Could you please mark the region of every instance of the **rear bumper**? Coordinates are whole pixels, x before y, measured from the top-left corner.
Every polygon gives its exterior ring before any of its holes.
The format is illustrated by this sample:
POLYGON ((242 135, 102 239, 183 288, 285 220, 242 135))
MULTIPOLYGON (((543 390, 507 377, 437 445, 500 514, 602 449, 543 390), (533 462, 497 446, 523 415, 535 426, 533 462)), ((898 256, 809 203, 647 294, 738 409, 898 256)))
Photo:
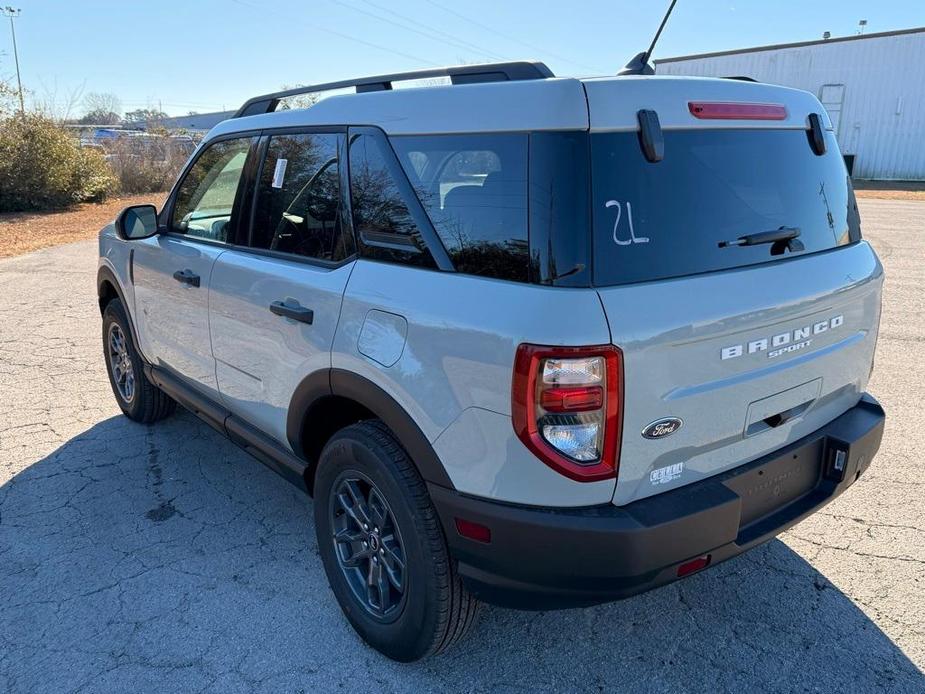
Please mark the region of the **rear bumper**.
POLYGON ((524 507, 468 497, 432 484, 429 491, 441 518, 452 556, 458 561, 460 575, 471 592, 487 602, 524 609, 550 609, 588 605, 624 598, 678 579, 678 568, 692 559, 709 555, 710 567, 777 536, 842 493, 867 469, 881 442, 885 416, 878 402, 866 394, 856 406, 814 433, 767 456, 715 477, 621 507, 609 505, 571 509, 524 507), (491 528, 491 543, 482 543, 461 536, 456 529, 456 517, 479 523, 491 528))

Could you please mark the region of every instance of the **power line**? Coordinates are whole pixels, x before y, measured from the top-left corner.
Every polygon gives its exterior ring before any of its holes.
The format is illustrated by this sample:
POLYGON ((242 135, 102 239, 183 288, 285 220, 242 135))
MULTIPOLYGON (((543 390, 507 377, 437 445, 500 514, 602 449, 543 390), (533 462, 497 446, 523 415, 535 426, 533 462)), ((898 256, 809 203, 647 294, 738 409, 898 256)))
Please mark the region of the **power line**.
MULTIPOLYGON (((390 53, 413 61, 437 67, 436 63, 417 56, 399 51, 347 34, 310 22, 300 19, 294 19, 299 23, 317 30, 340 37, 340 38, 382 51, 390 53)), ((263 13, 268 12, 284 17, 288 22, 292 22, 294 18, 288 15, 281 15, 281 13, 269 10, 264 6, 257 5, 241 0, 230 0, 237 4, 251 9, 258 10, 263 13)))
POLYGON ((570 59, 553 53, 544 48, 526 42, 513 36, 503 33, 492 27, 466 16, 451 8, 445 6, 435 0, 425 0, 435 7, 455 16, 460 19, 491 33, 506 39, 520 44, 540 53, 544 53, 548 56, 576 66, 592 70, 597 72, 602 70, 570 59))
POLYGON ((153 100, 136 101, 128 100, 128 101, 120 99, 121 103, 125 106, 154 106, 155 101, 171 107, 188 107, 215 108, 219 102, 214 102, 210 103, 206 102, 173 102, 169 101, 165 102, 161 102, 161 100, 153 100))
POLYGON ((412 25, 419 26, 438 37, 443 41, 451 41, 459 46, 499 60, 510 60, 510 58, 492 51, 483 48, 478 45, 460 38, 456 37, 449 33, 432 26, 377 3, 370 0, 362 0, 365 4, 389 13, 412 25))
POLYGON ((365 10, 354 6, 340 0, 328 0, 335 4, 380 21, 390 24, 399 28, 419 35, 431 40, 437 41, 443 43, 451 42, 458 48, 462 48, 466 50, 473 50, 473 47, 479 53, 491 57, 499 58, 496 54, 474 47, 474 45, 459 41, 453 37, 443 38, 437 35, 432 30, 424 31, 419 30, 376 13, 365 10))

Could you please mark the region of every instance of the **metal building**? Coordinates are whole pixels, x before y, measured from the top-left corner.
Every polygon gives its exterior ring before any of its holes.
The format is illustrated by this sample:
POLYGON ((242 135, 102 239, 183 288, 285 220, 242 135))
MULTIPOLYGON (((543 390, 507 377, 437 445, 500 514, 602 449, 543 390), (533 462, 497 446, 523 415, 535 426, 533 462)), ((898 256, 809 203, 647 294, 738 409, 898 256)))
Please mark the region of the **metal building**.
POLYGON ((668 58, 655 61, 656 74, 707 76, 745 76, 760 81, 798 88, 814 93, 826 108, 836 129, 838 141, 855 177, 872 179, 925 180, 925 27, 911 29, 668 58))
POLYGON ((204 133, 208 131, 217 124, 232 117, 236 111, 229 111, 191 114, 187 116, 173 117, 169 117, 159 120, 156 124, 172 131, 181 130, 204 133))

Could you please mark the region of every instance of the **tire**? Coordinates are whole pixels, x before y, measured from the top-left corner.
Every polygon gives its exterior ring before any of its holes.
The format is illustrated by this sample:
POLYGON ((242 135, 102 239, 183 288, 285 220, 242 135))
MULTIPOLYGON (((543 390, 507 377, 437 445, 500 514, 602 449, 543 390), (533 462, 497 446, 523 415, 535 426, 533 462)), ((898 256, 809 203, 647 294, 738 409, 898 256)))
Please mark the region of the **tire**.
POLYGON ((446 649, 465 635, 476 620, 479 604, 465 589, 450 557, 440 523, 423 481, 408 456, 389 429, 377 419, 350 425, 334 435, 322 451, 316 474, 314 512, 319 551, 331 587, 347 619, 366 643, 395 661, 411 662, 446 649), (361 559, 359 568, 342 568, 342 561, 374 551, 379 546, 379 570, 387 579, 396 574, 403 588, 399 595, 395 581, 389 580, 385 587, 392 599, 380 599, 383 590, 364 590, 366 578, 375 572, 375 559, 361 559), (372 531, 365 539, 355 518, 363 518, 362 505, 353 503, 358 498, 364 500, 372 531), (341 537, 360 537, 350 541, 336 541, 334 531, 341 531, 341 537), (349 501, 355 513, 346 512, 341 500, 349 501))
POLYGON ((134 344, 129 320, 121 300, 114 299, 104 308, 102 326, 103 351, 110 382, 116 400, 125 415, 135 421, 142 423, 152 423, 167 417, 175 411, 176 403, 169 396, 148 380, 144 372, 144 363, 134 344), (131 389, 127 384, 131 378, 131 389))

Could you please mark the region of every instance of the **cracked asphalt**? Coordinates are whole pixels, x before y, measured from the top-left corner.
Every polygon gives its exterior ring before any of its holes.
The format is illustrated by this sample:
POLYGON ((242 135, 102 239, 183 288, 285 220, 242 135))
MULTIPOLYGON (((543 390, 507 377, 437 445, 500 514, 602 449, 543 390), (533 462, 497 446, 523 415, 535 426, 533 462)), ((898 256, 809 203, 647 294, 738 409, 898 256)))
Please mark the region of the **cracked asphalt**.
POLYGON ((378 689, 382 691, 648 691, 925 692, 925 488, 921 452, 925 446, 925 202, 861 200, 865 232, 884 260, 887 276, 880 342, 871 390, 888 409, 887 429, 881 450, 867 474, 841 498, 779 539, 700 575, 620 603, 565 612, 527 613, 488 608, 468 640, 449 653, 411 666, 392 663, 363 645, 344 620, 327 585, 315 543, 310 500, 186 412, 148 428, 119 416, 104 370, 94 285, 96 244, 80 242, 0 262, 0 692, 285 692, 378 689))

